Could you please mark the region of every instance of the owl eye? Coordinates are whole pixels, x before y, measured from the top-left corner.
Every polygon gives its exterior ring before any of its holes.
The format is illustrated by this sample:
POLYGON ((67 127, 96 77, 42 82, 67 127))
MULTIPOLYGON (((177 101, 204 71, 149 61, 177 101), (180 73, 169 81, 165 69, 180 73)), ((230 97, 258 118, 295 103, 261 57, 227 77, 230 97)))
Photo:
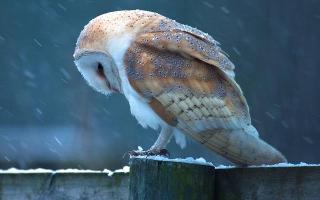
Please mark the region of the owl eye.
POLYGON ((104 78, 105 80, 106 77, 104 73, 104 69, 101 63, 98 63, 97 69, 96 73, 97 71, 97 75, 101 78, 104 78))

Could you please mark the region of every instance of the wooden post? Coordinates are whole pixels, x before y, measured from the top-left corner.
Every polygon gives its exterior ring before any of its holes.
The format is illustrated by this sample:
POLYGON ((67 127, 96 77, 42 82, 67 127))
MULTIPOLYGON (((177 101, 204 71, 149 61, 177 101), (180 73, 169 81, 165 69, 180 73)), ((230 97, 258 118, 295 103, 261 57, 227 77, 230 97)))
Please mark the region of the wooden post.
POLYGON ((94 171, 68 170, 53 171, 47 170, 40 173, 37 171, 18 171, 14 170, 4 171, 0 170, 0 200, 30 199, 75 200, 91 199, 96 200, 110 199, 119 200, 138 200, 142 199, 149 200, 189 199, 234 200, 267 200, 271 199, 292 200, 320 200, 320 165, 307 166, 305 165, 296 166, 290 165, 282 165, 282 167, 272 167, 224 168, 215 168, 211 166, 199 164, 191 164, 184 162, 164 161, 160 161, 142 158, 136 158, 131 160, 131 164, 130 181, 128 173, 118 172, 109 177, 109 172, 94 171))
POLYGON ((213 166, 180 162, 167 161, 163 161, 141 158, 134 158, 131 159, 129 199, 134 200, 143 200, 147 199, 158 200, 173 200, 193 199, 197 200, 201 199, 204 200, 208 199, 212 200, 214 197, 214 185, 215 181, 214 178, 215 172, 213 166))
POLYGON ((103 200, 107 199, 122 200, 127 200, 129 195, 129 178, 128 174, 120 173, 116 173, 112 176, 108 176, 106 173, 98 172, 94 173, 90 172, 76 173, 63 172, 55 173, 57 172, 39 173, 35 172, 33 173, 0 173, 0 200, 34 200, 32 199, 41 200, 82 200, 86 199, 95 200, 103 200))
POLYGON ((244 168, 216 169, 215 177, 216 181, 215 190, 215 200, 268 200, 272 199, 277 200, 320 200, 320 166, 298 166, 296 167, 268 167, 244 168))

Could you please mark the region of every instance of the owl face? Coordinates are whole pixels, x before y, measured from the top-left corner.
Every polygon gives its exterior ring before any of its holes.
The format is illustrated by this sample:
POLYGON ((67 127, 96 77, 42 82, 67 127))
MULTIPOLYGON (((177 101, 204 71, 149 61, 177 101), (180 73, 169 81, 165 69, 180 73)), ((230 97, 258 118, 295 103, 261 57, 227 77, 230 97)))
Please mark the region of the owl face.
POLYGON ((82 75, 89 85, 97 91, 102 93, 108 95, 114 92, 120 92, 120 84, 118 72, 114 62, 111 56, 106 52, 90 51, 76 52, 74 56, 75 58, 75 63, 78 69, 82 75))

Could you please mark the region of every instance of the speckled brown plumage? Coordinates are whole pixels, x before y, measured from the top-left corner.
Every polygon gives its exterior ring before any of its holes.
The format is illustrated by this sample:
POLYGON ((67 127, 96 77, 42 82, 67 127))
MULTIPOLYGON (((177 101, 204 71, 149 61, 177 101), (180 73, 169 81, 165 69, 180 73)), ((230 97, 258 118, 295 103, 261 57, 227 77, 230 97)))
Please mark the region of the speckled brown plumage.
MULTIPOLYGON (((251 121, 248 106, 240 88, 234 80, 234 66, 222 52, 217 42, 213 40, 210 36, 190 27, 182 25, 172 20, 160 18, 143 29, 129 48, 125 56, 126 68, 129 80, 133 87, 144 97, 151 100, 150 105, 164 121, 181 129, 188 134, 194 139, 211 149, 212 149, 236 163, 243 163, 262 162, 268 155, 261 156, 254 161, 245 158, 241 155, 247 150, 241 150, 241 144, 230 149, 230 142, 227 135, 238 129, 251 125, 251 121)), ((248 148, 246 153, 255 155, 255 149, 248 148)), ((248 142, 252 136, 248 135, 248 142)), ((272 161, 279 161, 277 157, 272 161)))
MULTIPOLYGON (((153 32, 145 32, 138 37, 128 50, 125 56, 126 67, 129 80, 133 87, 143 96, 147 98, 155 98, 163 105, 162 109, 169 113, 180 123, 190 126, 194 121, 207 120, 213 123, 217 119, 223 119, 228 124, 228 118, 235 118, 244 122, 242 123, 250 123, 250 119, 247 106, 240 90, 236 85, 232 76, 228 76, 223 70, 231 70, 234 68, 229 60, 224 61, 224 64, 218 65, 221 60, 227 59, 220 51, 216 44, 209 41, 180 30, 173 29, 174 34, 157 30, 157 28, 149 29, 153 32), (203 61, 203 57, 207 58, 203 61), (217 66, 224 66, 220 68, 217 66)), ((214 127, 217 128, 225 128, 223 127, 214 127)), ((194 126, 193 130, 197 130, 194 126)))

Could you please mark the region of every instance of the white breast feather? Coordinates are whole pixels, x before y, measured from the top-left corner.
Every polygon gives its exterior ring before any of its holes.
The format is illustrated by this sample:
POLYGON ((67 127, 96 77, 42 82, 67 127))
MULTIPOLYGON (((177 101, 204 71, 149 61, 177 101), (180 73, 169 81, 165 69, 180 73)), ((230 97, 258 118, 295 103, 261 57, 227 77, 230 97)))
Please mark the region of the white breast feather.
MULTIPOLYGON (((121 36, 122 37, 110 38, 108 40, 107 49, 110 53, 115 63, 118 68, 121 81, 122 91, 128 101, 130 106, 130 110, 132 114, 143 127, 145 128, 149 127, 156 130, 161 127, 170 126, 160 118, 152 109, 149 105, 146 99, 140 96, 131 86, 128 80, 123 61, 124 56, 135 35, 126 33, 121 36)), ((186 142, 185 135, 178 130, 175 127, 173 133, 177 144, 182 148, 186 147, 186 142)), ((120 26, 118 32, 121 32, 121 27, 120 26)))
POLYGON ((133 36, 129 34, 125 34, 120 37, 114 38, 115 39, 109 38, 107 46, 108 51, 112 56, 118 68, 123 92, 129 103, 131 112, 142 126, 145 128, 150 127, 156 130, 160 127, 165 125, 165 123, 150 107, 144 98, 139 95, 131 86, 128 80, 124 66, 123 59, 124 55, 130 44, 133 38, 133 36))

